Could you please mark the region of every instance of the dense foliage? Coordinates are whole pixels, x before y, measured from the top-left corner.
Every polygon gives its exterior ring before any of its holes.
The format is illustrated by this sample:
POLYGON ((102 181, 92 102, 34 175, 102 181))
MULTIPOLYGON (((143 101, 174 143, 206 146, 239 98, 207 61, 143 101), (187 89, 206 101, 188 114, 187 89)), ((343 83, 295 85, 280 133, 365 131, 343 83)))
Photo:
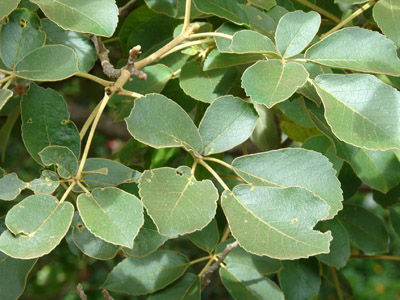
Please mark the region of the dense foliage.
POLYGON ((395 261, 400 259, 400 50, 400 0, 151 0, 131 1, 95 0, 0 0, 0 148, 2 163, 0 172, 0 299, 164 299, 351 299, 396 299, 400 286, 393 280, 400 277, 395 261))

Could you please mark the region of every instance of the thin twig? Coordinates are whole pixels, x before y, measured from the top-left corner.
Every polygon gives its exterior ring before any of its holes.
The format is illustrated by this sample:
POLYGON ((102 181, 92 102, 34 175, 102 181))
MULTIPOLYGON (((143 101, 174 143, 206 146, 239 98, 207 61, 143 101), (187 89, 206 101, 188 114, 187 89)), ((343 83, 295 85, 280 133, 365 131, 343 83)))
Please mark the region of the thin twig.
POLYGON ((229 170, 234 170, 234 167, 231 165, 222 160, 212 157, 203 157, 203 160, 210 161, 217 163, 225 167, 231 169, 229 170))
POLYGON ((342 292, 340 285, 335 268, 330 266, 329 268, 332 275, 334 284, 339 300, 344 300, 342 292))
POLYGON ((298 2, 316 11, 330 19, 336 22, 336 23, 340 23, 341 21, 341 19, 327 11, 316 5, 305 0, 295 0, 298 2))
POLYGON ((370 259, 387 260, 393 260, 400 261, 400 257, 399 256, 381 255, 351 255, 350 258, 353 259, 370 259))
POLYGON ((87 300, 87 297, 83 289, 83 286, 79 283, 76 288, 77 293, 81 300, 87 300))
POLYGON ((229 253, 238 246, 238 242, 236 240, 235 242, 228 244, 225 248, 225 249, 221 255, 218 260, 208 267, 204 272, 201 277, 201 290, 202 290, 210 283, 210 279, 209 279, 212 273, 216 270, 217 270, 220 265, 224 260, 229 253))
POLYGON ((175 47, 164 54, 159 58, 162 58, 180 50, 196 45, 204 44, 206 43, 210 43, 214 42, 214 39, 210 38, 206 39, 205 39, 193 41, 181 44, 175 47))
POLYGON ((361 14, 366 10, 373 6, 377 1, 378 0, 371 0, 371 1, 367 3, 353 13, 348 17, 326 33, 321 36, 321 40, 322 39, 329 35, 338 30, 344 26, 355 18, 361 14))
POLYGON ((131 0, 126 3, 126 4, 119 8, 119 16, 123 17, 127 14, 129 7, 135 3, 137 1, 135 0, 131 0))
POLYGON ((199 158, 199 163, 207 169, 219 183, 224 189, 225 190, 229 190, 229 188, 217 173, 203 160, 199 158))
POLYGON ((144 97, 144 95, 131 91, 125 90, 126 89, 122 89, 116 93, 119 95, 130 96, 130 97, 137 98, 144 97))
POLYGON ((102 291, 103 297, 104 295, 105 300, 114 300, 114 299, 109 293, 106 289, 103 289, 102 291))
POLYGON ((88 79, 95 82, 100 84, 106 87, 110 87, 115 83, 112 81, 108 81, 94 75, 87 73, 76 73, 75 76, 76 76, 88 79))
POLYGON ((233 36, 231 35, 226 34, 218 32, 204 32, 202 33, 193 34, 188 38, 191 39, 203 38, 210 37, 219 37, 231 40, 233 39, 233 36))
POLYGON ((93 121, 95 117, 100 106, 101 102, 100 101, 92 111, 88 118, 87 117, 86 121, 83 126, 80 132, 80 138, 82 141, 86 133, 93 121))
POLYGON ((182 29, 182 33, 184 33, 189 28, 190 24, 191 5, 191 0, 186 0, 185 7, 185 12, 184 21, 182 29))

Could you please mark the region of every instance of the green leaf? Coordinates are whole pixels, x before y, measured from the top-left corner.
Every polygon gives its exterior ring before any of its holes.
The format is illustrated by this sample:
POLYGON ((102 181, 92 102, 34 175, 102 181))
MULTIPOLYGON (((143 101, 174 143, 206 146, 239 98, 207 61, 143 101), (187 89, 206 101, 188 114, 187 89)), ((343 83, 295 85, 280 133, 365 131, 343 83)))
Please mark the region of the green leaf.
POLYGON ((321 254, 316 257, 324 263, 335 267, 339 269, 345 266, 350 256, 350 245, 348 236, 346 231, 343 225, 335 218, 318 224, 316 228, 323 232, 330 231, 332 235, 333 239, 330 245, 330 252, 327 254, 321 254))
POLYGON ((81 251, 86 255, 94 258, 100 260, 108 260, 114 258, 120 248, 120 247, 106 242, 92 234, 83 223, 77 212, 72 223, 72 237, 73 241, 80 251, 81 251))
POLYGON ((385 194, 375 190, 373 192, 373 197, 374 201, 378 203, 380 205, 385 208, 390 208, 399 204, 400 202, 400 184, 385 194))
POLYGON ((240 6, 236 1, 226 0, 194 0, 195 7, 200 11, 204 13, 214 15, 228 20, 234 23, 239 24, 247 24, 248 22, 246 15, 243 11, 240 6))
POLYGON ((298 124, 290 120, 284 120, 280 122, 281 131, 291 139, 294 141, 298 141, 302 143, 303 143, 309 138, 313 136, 319 135, 321 134, 319 130, 313 127, 305 127, 298 124))
POLYGON ((78 71, 85 73, 92 69, 97 58, 96 51, 91 41, 86 37, 83 34, 72 31, 64 30, 48 19, 42 19, 42 28, 46 35, 46 44, 59 44, 64 45, 72 49, 75 53, 77 57, 78 61, 78 71))
POLYGON ((42 161, 45 166, 56 165, 58 170, 59 175, 64 178, 72 177, 76 174, 78 167, 78 160, 74 153, 68 148, 64 146, 48 146, 38 153, 42 161))
POLYGON ((63 0, 62 2, 57 0, 30 0, 34 3, 37 4, 46 16, 55 23, 64 29, 78 32, 91 33, 96 35, 109 37, 113 35, 118 21, 118 9, 114 0, 91 0, 90 4, 83 2, 80 0, 63 0))
POLYGON ((334 3, 351 4, 349 5, 358 4, 364 3, 369 1, 367 0, 334 0, 334 3))
POLYGON ((190 172, 190 168, 186 167, 181 167, 178 169, 166 168, 146 170, 141 177, 139 183, 139 193, 147 212, 156 225, 159 233, 171 237, 182 235, 203 229, 214 217, 216 212, 218 196, 218 192, 211 180, 197 181, 190 172))
POLYGON ((398 237, 400 236, 400 206, 396 206, 389 209, 389 215, 391 224, 395 232, 398 237))
POLYGON ((329 252, 329 243, 332 238, 329 232, 324 234, 312 229, 318 221, 328 216, 329 207, 326 203, 309 191, 300 187, 279 188, 263 186, 257 187, 245 185, 238 185, 232 191, 225 191, 222 195, 222 206, 230 227, 232 234, 246 251, 258 255, 265 255, 273 258, 284 259, 295 259, 329 252))
POLYGON ((44 45, 46 36, 44 32, 40 30, 41 25, 39 17, 34 13, 26 9, 17 9, 9 17, 9 22, 1 27, 0 43, 1 57, 5 65, 10 69, 14 69, 17 63, 21 61, 28 53, 44 45))
POLYGON ((70 226, 73 217, 74 209, 73 205, 68 202, 61 203, 54 197, 50 195, 41 194, 39 195, 33 195, 26 198, 14 206, 8 213, 6 217, 6 223, 8 230, 3 232, 0 237, 0 250, 13 258, 22 259, 30 259, 43 256, 51 252, 61 241, 66 234, 70 226))
POLYGON ((15 107, 9 112, 8 113, 7 119, 4 123, 0 129, 0 146, 1 158, 4 162, 6 151, 7 145, 12 131, 17 121, 19 120, 20 112, 19 102, 20 98, 19 97, 15 97, 15 98, 17 102, 15 107))
POLYGON ((39 163, 42 163, 38 153, 46 147, 51 145, 64 146, 72 150, 76 157, 79 157, 80 151, 80 140, 79 133, 74 123, 69 120, 69 115, 66 104, 60 94, 51 89, 44 89, 33 83, 27 93, 22 97, 21 104, 22 130, 22 135, 26 148, 33 158, 39 163))
POLYGON ((400 92, 390 86, 386 85, 374 76, 365 74, 353 74, 345 75, 333 74, 331 75, 320 75, 315 79, 314 84, 318 93, 321 98, 325 108, 325 117, 333 132, 340 140, 355 146, 366 148, 372 150, 382 150, 400 148, 400 116, 398 112, 400 108, 400 92))
MULTIPOLYGON (((168 15, 168 16, 176 18, 183 18, 185 13, 185 5, 186 1, 184 0, 145 0, 145 2, 150 8, 156 12, 168 15)), ((193 0, 192 0, 191 7, 191 13, 190 11, 191 18, 193 18, 197 17, 202 14, 194 7, 193 0)))
POLYGON ((13 10, 17 8, 18 5, 21 0, 5 0, 0 3, 0 19, 2 19, 10 14, 13 10))
POLYGON ((396 53, 396 49, 392 42, 384 36, 378 32, 356 27, 345 28, 331 34, 319 42, 315 44, 306 51, 305 58, 312 62, 331 67, 348 69, 361 72, 365 72, 385 74, 396 76, 400 76, 400 61, 396 53))
MULTIPOLYGON (((276 273, 280 271, 282 267, 281 261, 270 258, 266 256, 258 256, 247 252, 239 246, 229 252, 229 255, 224 259, 224 263, 232 265, 233 264, 242 265, 250 268, 255 270, 262 275, 266 275, 276 273)), ((232 243, 235 239, 230 239, 218 245, 216 252, 218 255, 222 254, 228 244, 232 243)))
POLYGON ((6 174, 5 176, 0 178, 0 198, 1 200, 10 201, 15 199, 21 192, 21 191, 27 187, 27 184, 19 179, 16 173, 6 174))
POLYGON ((235 168, 235 172, 247 182, 253 185, 259 186, 280 187, 300 187, 308 190, 318 197, 330 207, 329 212, 328 219, 332 218, 342 207, 341 201, 343 200, 340 183, 334 173, 336 173, 328 159, 319 153, 303 149, 289 148, 239 157, 235 159, 232 164, 235 168))
POLYGON ((294 95, 289 101, 285 101, 281 103, 279 103, 279 109, 294 122, 305 127, 313 127, 314 125, 309 119, 301 103, 305 100, 302 96, 294 95))
MULTIPOLYGON (((221 26, 214 32, 227 34, 233 36, 234 34, 235 33, 246 28, 236 25, 232 23, 228 22, 221 24, 221 26)), ((216 44, 219 51, 223 53, 232 53, 232 49, 230 47, 232 41, 229 39, 221 37, 215 37, 216 44)))
POLYGON ((79 71, 78 68, 78 62, 76 53, 71 48, 61 45, 46 45, 46 46, 33 50, 21 59, 15 67, 15 75, 24 79, 36 81, 59 81, 70 77, 79 71))
POLYGON ((217 223, 214 218, 207 226, 200 231, 197 231, 193 233, 188 235, 188 237, 196 246, 209 253, 210 253, 214 250, 218 243, 219 239, 219 235, 217 223))
MULTIPOLYGON (((24 260, 18 260, 10 257, 0 252, 0 299, 5 300, 14 300, 19 298, 22 294, 25 288, 28 275, 36 263, 38 259, 24 260)), ((1 12, 1 6, 0 9, 1 12)))
POLYGON ((102 287, 110 291, 121 292, 131 295, 141 295, 154 292, 163 288, 181 277, 189 266, 189 261, 187 257, 179 253, 170 251, 158 251, 143 258, 130 257, 125 259, 114 268, 107 278, 102 287))
POLYGON ((303 51, 313 39, 317 33, 321 22, 321 16, 317 12, 313 11, 306 13, 302 11, 295 11, 285 14, 280 20, 275 33, 275 41, 280 54, 284 57, 288 58, 296 55, 303 51))
POLYGON ((122 248, 125 254, 129 256, 139 257, 143 257, 149 255, 155 251, 168 240, 168 237, 160 235, 157 230, 156 226, 148 215, 144 213, 144 223, 135 239, 133 243, 133 248, 122 248))
POLYGON ((194 61, 186 64, 183 66, 180 76, 180 85, 186 94, 200 101, 210 103, 218 97, 226 95, 233 86, 237 76, 237 72, 236 68, 232 67, 225 69, 216 69, 204 72, 199 62, 194 61))
POLYGON ((278 60, 270 60, 268 61, 260 61, 250 67, 243 73, 242 80, 242 86, 245 90, 247 95, 251 97, 252 100, 260 104, 264 104, 269 108, 287 99, 294 94, 297 89, 306 83, 309 75, 303 66, 294 62, 285 63, 285 64, 278 60))
POLYGON ((36 194, 51 194, 58 188, 59 184, 58 175, 54 172, 47 170, 43 170, 40 178, 36 179, 33 180, 28 183, 27 184, 26 188, 28 188, 34 192, 36 194))
POLYGON ((8 101, 13 95, 13 92, 11 90, 7 89, 1 89, 0 92, 0 111, 8 101))
POLYGON ((223 152, 229 150, 247 140, 251 135, 256 124, 258 117, 257 113, 251 104, 244 102, 241 98, 230 96, 225 96, 216 99, 207 109, 199 126, 199 131, 203 141, 204 147, 204 154, 207 155, 223 152))
POLYGON ((268 37, 261 34, 255 31, 247 30, 242 30, 235 33, 232 38, 232 42, 230 46, 231 52, 240 54, 251 53, 272 54, 270 55, 278 56, 277 50, 274 44, 268 37))
POLYGON ((255 128, 252 133, 251 140, 260 150, 265 151, 274 149, 278 147, 280 143, 281 134, 278 130, 277 125, 279 125, 275 123, 275 116, 273 112, 266 107, 266 106, 254 103, 254 107, 259 115, 255 128))
POLYGON ((174 299, 185 300, 201 300, 201 293, 200 280, 199 276, 195 275, 191 273, 187 273, 175 282, 166 288, 156 293, 151 295, 147 300, 170 300, 174 299))
POLYGON ((195 126, 193 122, 183 109, 176 103, 162 95, 158 94, 150 94, 135 101, 135 105, 129 116, 125 119, 129 131, 134 138, 139 141, 155 148, 163 148, 183 146, 186 150, 200 153, 203 147, 201 138, 198 130, 195 126))
POLYGON ((373 7, 373 16, 379 27, 385 35, 391 39, 399 48, 400 46, 400 3, 390 0, 381 0, 373 7))
POLYGON ((122 190, 110 187, 108 188, 94 189, 91 194, 79 194, 77 201, 77 206, 81 217, 84 223, 91 233, 100 238, 112 244, 132 247, 134 238, 135 238, 144 222, 143 215, 143 209, 142 204, 137 197, 122 190))
POLYGON ((206 71, 212 70, 214 69, 225 68, 233 66, 247 64, 255 62, 259 60, 263 60, 264 56, 260 54, 245 54, 223 53, 219 52, 218 49, 213 49, 208 55, 204 63, 203 70, 206 71))
POLYGON ((232 296, 236 299, 278 300, 283 300, 284 297, 278 286, 268 278, 264 277, 256 271, 246 266, 235 264, 228 264, 225 266, 221 266, 219 271, 222 283, 232 296))
POLYGON ((345 205, 342 211, 339 213, 338 218, 339 222, 344 226, 348 234, 350 241, 359 249, 367 253, 386 252, 388 249, 388 234, 383 221, 377 216, 364 208, 353 205, 345 205))
POLYGON ((263 9, 268 11, 271 8, 276 5, 276 1, 274 0, 248 0, 248 4, 259 7, 263 9))
POLYGON ((280 285, 285 296, 285 300, 315 299, 313 298, 318 295, 321 283, 321 279, 319 273, 319 267, 317 261, 314 259, 307 260, 283 261, 283 268, 279 275, 280 285))

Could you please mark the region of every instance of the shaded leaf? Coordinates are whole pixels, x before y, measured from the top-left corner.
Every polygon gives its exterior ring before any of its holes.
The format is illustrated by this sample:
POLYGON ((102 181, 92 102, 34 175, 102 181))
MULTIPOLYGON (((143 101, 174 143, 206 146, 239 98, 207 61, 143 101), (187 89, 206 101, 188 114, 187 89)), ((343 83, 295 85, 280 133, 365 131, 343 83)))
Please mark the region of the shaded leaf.
POLYGON ((64 146, 48 146, 38 153, 42 161, 45 166, 56 165, 58 170, 59 175, 64 178, 72 177, 76 174, 78 167, 78 161, 74 153, 68 148, 64 146))
POLYGON ((217 190, 214 185, 210 180, 200 181, 196 181, 193 174, 190 173, 190 168, 186 167, 180 167, 179 169, 165 168, 154 169, 145 171, 141 177, 139 183, 139 193, 143 203, 149 215, 155 223, 160 234, 172 237, 189 233, 202 229, 214 218, 217 206, 218 194, 217 190))
POLYGON ((385 35, 391 39, 399 48, 400 46, 400 3, 395 1, 389 0, 381 0, 373 7, 373 16, 379 27, 385 35))
POLYGON ((238 185, 232 191, 225 191, 222 195, 222 206, 230 227, 232 234, 246 251, 259 255, 265 255, 273 258, 284 259, 292 259, 311 256, 317 254, 329 252, 329 243, 332 238, 330 233, 323 233, 312 230, 317 221, 327 217, 329 206, 318 197, 305 189, 299 187, 279 188, 262 186, 258 187, 243 185, 238 185), (277 209, 280 213, 276 214, 277 209))
POLYGON ((202 141, 198 130, 195 126, 193 122, 183 109, 176 103, 162 95, 158 94, 151 94, 135 100, 135 105, 130 115, 125 119, 129 131, 134 138, 141 142, 156 148, 163 148, 183 146, 186 150, 198 153, 202 152, 202 141))
POLYGON ((16 173, 6 174, 5 176, 0 178, 0 198, 1 200, 10 201, 15 199, 21 192, 21 191, 27 187, 26 183, 19 179, 16 173))
POLYGON ((129 247, 133 247, 133 241, 144 221, 143 216, 143 209, 142 204, 137 197, 122 190, 112 187, 108 188, 94 189, 91 194, 79 194, 77 201, 77 206, 81 217, 84 223, 91 233, 100 238, 112 244, 129 247))
POLYGON ((276 5, 276 1, 274 0, 249 0, 248 3, 254 6, 255 6, 259 7, 265 10, 269 10, 271 8, 276 5))
POLYGON ((179 253, 170 251, 159 251, 142 258, 130 257, 125 259, 114 268, 107 278, 102 287, 110 291, 121 292, 131 295, 140 295, 150 293, 152 293, 165 287, 176 280, 183 275, 189 265, 189 261, 187 257, 179 253))
POLYGON ((243 11, 240 6, 236 1, 226 0, 194 0, 194 3, 197 9, 202 12, 207 14, 211 14, 228 20, 234 23, 239 24, 247 24, 248 22, 246 15, 243 11))
POLYGON ((251 140, 260 150, 265 151, 277 148, 280 142, 280 134, 278 131, 277 125, 275 122, 275 117, 274 113, 265 106, 260 104, 254 103, 254 107, 258 113, 259 117, 257 121, 251 137, 251 140))
MULTIPOLYGON (((165 14, 172 17, 177 18, 183 18, 185 13, 185 5, 186 1, 184 0, 145 0, 145 2, 150 8, 156 12, 165 14)), ((193 0, 191 0, 191 18, 197 17, 198 16, 202 14, 194 7, 193 0)))
POLYGON ((219 49, 213 49, 208 55, 204 63, 203 70, 206 71, 212 70, 214 69, 225 68, 233 66, 246 64, 255 62, 259 60, 263 60, 264 56, 260 54, 244 54, 226 53, 222 53, 217 50, 219 49))
POLYGON ((391 224, 395 232, 398 237, 400 236, 400 206, 396 206, 389 209, 389 215, 391 224))
POLYGON ((199 126, 199 131, 203 141, 204 154, 207 155, 226 151, 240 144, 248 139, 251 135, 258 119, 258 115, 251 104, 244 102, 241 98, 230 96, 225 96, 216 99, 207 109, 199 126))
POLYGON ((9 99, 13 96, 13 92, 11 90, 7 89, 1 89, 0 92, 0 110, 2 109, 9 99))
POLYGON ((255 31, 247 30, 242 30, 237 32, 233 34, 231 45, 228 47, 233 51, 228 51, 231 52, 241 54, 249 53, 253 53, 270 54, 279 57, 278 52, 274 44, 268 37, 261 34, 255 31))
POLYGON ((218 243, 219 239, 219 235, 217 223, 214 218, 207 226, 200 231, 197 231, 188 235, 188 237, 196 246, 209 253, 210 253, 214 250, 218 243))
POLYGON ((186 273, 178 280, 166 288, 156 293, 151 295, 147 300, 167 300, 171 299, 188 300, 200 300, 201 298, 200 277, 191 273, 186 273))
POLYGON ((263 104, 270 108, 276 104, 289 98, 297 89, 305 84, 309 75, 303 66, 297 63, 291 62, 284 64, 278 60, 270 60, 268 61, 260 61, 250 67, 243 73, 242 80, 242 86, 245 90, 247 95, 251 97, 252 100, 260 104, 263 104))

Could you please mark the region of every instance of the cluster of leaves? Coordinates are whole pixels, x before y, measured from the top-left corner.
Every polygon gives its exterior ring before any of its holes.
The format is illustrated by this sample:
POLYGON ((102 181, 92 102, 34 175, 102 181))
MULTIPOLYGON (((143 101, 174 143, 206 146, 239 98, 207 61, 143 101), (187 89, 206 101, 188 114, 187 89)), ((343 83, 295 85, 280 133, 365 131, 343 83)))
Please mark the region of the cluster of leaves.
POLYGON ((200 299, 216 260, 222 284, 234 299, 325 299, 333 290, 340 300, 352 296, 351 288, 340 270, 347 264, 353 249, 353 257, 392 252, 400 230, 399 190, 400 176, 400 58, 400 4, 387 0, 374 1, 352 0, 321 1, 255 0, 140 0, 117 29, 119 10, 114 0, 6 0, 1 2, 0 61, 0 116, 7 116, 0 130, 0 147, 3 157, 11 132, 20 119, 22 139, 28 153, 41 169, 40 178, 24 181, 15 173, 0 169, 0 199, 4 201, 0 215, 0 299, 17 299, 23 292, 28 274, 39 259, 53 251, 65 239, 74 255, 118 261, 101 286, 109 291, 154 299, 200 299), (104 97, 80 131, 71 120, 63 96, 48 86, 49 82, 65 80, 71 77, 87 78, 106 88, 104 97), (131 79, 123 70, 117 82, 106 80, 89 73, 95 65, 97 53, 87 34, 103 37, 116 36, 109 43, 121 49, 120 66, 134 46, 140 45, 143 52, 135 66, 147 74, 147 80, 131 79), (124 121, 132 138, 110 159, 87 156, 101 114, 107 105, 116 121, 124 121), (364 190, 370 192, 389 218, 384 220, 369 210, 359 200, 364 190), (200 257, 184 250, 179 241, 187 239, 208 255, 200 257), (364 10, 363 27, 351 26, 364 10), (240 157, 236 147, 241 145, 244 153, 240 157), (247 155, 247 146, 257 150, 247 155), (18 92, 19 85, 26 87, 26 91, 18 92), (194 265, 205 264, 199 272, 194 265))

